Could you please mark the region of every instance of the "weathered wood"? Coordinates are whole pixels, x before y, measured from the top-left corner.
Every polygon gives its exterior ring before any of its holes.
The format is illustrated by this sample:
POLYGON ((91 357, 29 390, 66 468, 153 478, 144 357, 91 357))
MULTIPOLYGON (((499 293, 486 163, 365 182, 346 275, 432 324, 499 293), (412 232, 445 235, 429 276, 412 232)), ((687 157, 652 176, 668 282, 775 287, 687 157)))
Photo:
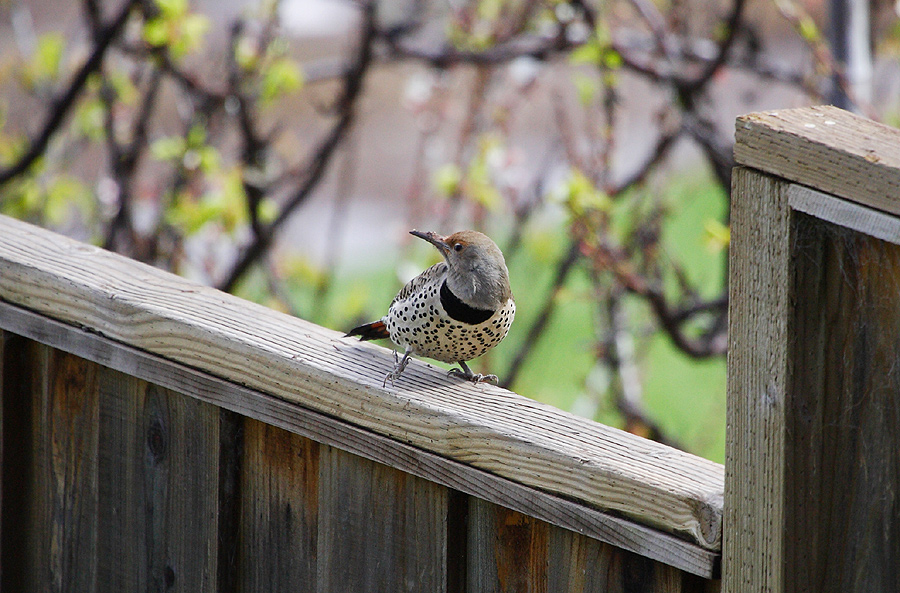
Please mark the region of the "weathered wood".
POLYGON ((46 506, 35 505, 36 516, 47 522, 44 526, 50 533, 35 532, 38 537, 46 537, 49 546, 46 566, 36 566, 37 570, 48 571, 51 591, 93 591, 96 587, 98 486, 97 482, 98 442, 97 426, 99 409, 97 391, 97 365, 63 352, 45 348, 47 360, 43 369, 39 422, 34 423, 35 428, 37 484, 45 493, 35 499, 44 502, 46 506))
POLYGON ((91 363, 35 343, 18 340, 15 348, 6 348, 4 410, 7 461, 4 465, 4 514, 3 551, 5 563, 3 585, 5 590, 92 591, 96 583, 97 532, 95 520, 98 502, 96 477, 97 447, 95 424, 97 412, 96 377, 91 363))
POLYGON ((242 466, 241 489, 242 512, 240 533, 241 591, 316 591, 319 494, 319 445, 313 441, 255 420, 246 420, 244 435, 244 457, 242 466))
POLYGON ((491 591, 499 593, 528 593, 539 592, 562 593, 710 593, 718 590, 718 581, 701 579, 672 567, 578 534, 556 527, 509 509, 477 499, 471 499, 469 517, 469 572, 468 577, 469 591, 491 591))
POLYGON ((546 593, 548 589, 549 524, 503 507, 474 498, 470 502, 469 519, 469 539, 468 543, 469 567, 467 578, 470 591, 491 591, 497 593, 546 593))
MULTIPOLYGON (((0 302, 0 326, 145 380, 186 393, 201 400, 261 421, 324 444, 328 444, 429 480, 600 540, 704 577, 717 574, 718 554, 703 549, 694 544, 634 523, 584 506, 396 441, 262 393, 252 391, 182 365, 16 307, 0 302)), ((454 571, 447 579, 457 578, 454 571)))
POLYGON ((787 202, 788 183, 739 167, 733 174, 732 205, 732 241, 730 251, 728 393, 726 448, 726 530, 724 536, 722 572, 725 592, 784 591, 784 541, 785 413, 787 393, 790 244, 790 208, 787 202))
POLYGON ((784 537, 787 591, 858 592, 900 590, 900 375, 900 246, 803 215, 795 215, 792 237, 792 259, 803 263, 793 267, 791 281, 795 302, 809 304, 793 308, 790 319, 789 382, 790 407, 786 416, 785 513, 784 537))
POLYGON ((883 591, 900 589, 900 524, 898 520, 900 481, 900 383, 896 371, 900 348, 900 219, 747 169, 738 169, 734 177, 729 369, 729 401, 726 476, 726 522, 723 567, 726 591, 883 591))
POLYGON ((340 338, 340 334, 195 284, 126 259, 7 218, 0 218, 0 298, 17 304, 324 413, 412 445, 546 491, 623 515, 650 526, 689 537, 711 550, 720 547, 723 479, 722 466, 492 387, 461 382, 424 363, 415 362, 395 387, 382 388, 383 376, 393 362, 385 349, 340 338))
POLYGON ((735 158, 738 163, 778 177, 812 187, 833 195, 894 214, 900 214, 900 130, 850 113, 831 106, 819 106, 750 114, 737 118, 736 131, 735 158))
POLYGON ((318 575, 318 591, 325 593, 343 593, 349 591, 376 591, 393 592, 446 591, 445 553, 446 547, 447 489, 435 484, 328 446, 323 446, 320 455, 318 540, 317 545, 318 575))
POLYGON ((208 404, 106 369, 102 373, 100 431, 101 437, 100 502, 101 559, 98 581, 108 591, 141 590, 216 591, 218 531, 218 410, 208 404))

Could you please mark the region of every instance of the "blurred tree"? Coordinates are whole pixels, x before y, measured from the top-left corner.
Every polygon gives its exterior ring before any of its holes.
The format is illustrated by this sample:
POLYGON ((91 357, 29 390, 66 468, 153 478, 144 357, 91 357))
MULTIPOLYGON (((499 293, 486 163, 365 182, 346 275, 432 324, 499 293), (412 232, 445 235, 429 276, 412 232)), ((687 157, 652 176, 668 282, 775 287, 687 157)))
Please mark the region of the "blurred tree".
MULTIPOLYGON (((548 290, 532 316, 507 369, 492 369, 512 386, 534 351, 574 270, 585 270, 596 312, 594 357, 605 378, 598 390, 608 396, 628 430, 670 442, 677 441, 644 412, 638 344, 660 331, 686 356, 699 359, 723 356, 727 345, 727 294, 723 272, 712 290, 697 283, 665 245, 663 230, 675 207, 656 180, 679 144, 697 147, 727 202, 732 165, 731 118, 717 118, 716 102, 731 75, 751 76, 758 84, 796 86, 812 102, 820 99, 835 69, 812 18, 787 0, 776 4, 813 56, 790 67, 764 50, 768 41, 745 18, 745 0, 654 2, 650 0, 466 0, 449 4, 432 0, 346 2, 351 11, 347 57, 298 62, 281 25, 279 2, 264 0, 220 30, 183 0, 82 0, 85 44, 72 44, 56 31, 19 45, 19 57, 0 73, 5 107, 0 110, 0 211, 94 240, 105 247, 233 291, 253 273, 265 280, 256 297, 292 308, 284 272, 314 287, 314 305, 299 313, 321 322, 351 324, 345 315, 326 315, 321 305, 331 288, 333 257, 320 270, 285 256, 274 266, 273 246, 288 222, 316 190, 349 143, 372 72, 399 64, 416 64, 404 97, 418 124, 407 200, 412 224, 431 216, 440 230, 460 221, 505 232, 508 259, 536 238, 526 233, 529 223, 552 207, 565 213, 566 245, 554 251, 548 290), (524 164, 511 130, 534 117, 553 134, 545 158, 524 164), (636 129, 622 118, 624 104, 643 100, 653 125, 639 136, 642 156, 619 165, 618 150, 636 129), (319 136, 297 154, 283 146, 285 135, 305 112, 316 119, 319 136), (462 71, 468 82, 458 118, 448 100, 447 77, 462 71), (313 111, 294 108, 300 89, 312 85, 325 90, 305 96, 313 111), (535 114, 535 88, 551 87, 552 101, 535 114), (35 121, 7 119, 10 104, 25 105, 35 121), (452 138, 439 159, 431 151, 438 136, 452 138)), ((728 205, 704 221, 708 243, 727 267, 728 205)), ((17 31, 28 6, 4 7, 17 31)), ((346 158, 339 178, 352 178, 352 159, 346 158)), ((346 188, 339 185, 334 201, 345 199, 346 188)), ((329 237, 340 233, 334 219, 329 237)))

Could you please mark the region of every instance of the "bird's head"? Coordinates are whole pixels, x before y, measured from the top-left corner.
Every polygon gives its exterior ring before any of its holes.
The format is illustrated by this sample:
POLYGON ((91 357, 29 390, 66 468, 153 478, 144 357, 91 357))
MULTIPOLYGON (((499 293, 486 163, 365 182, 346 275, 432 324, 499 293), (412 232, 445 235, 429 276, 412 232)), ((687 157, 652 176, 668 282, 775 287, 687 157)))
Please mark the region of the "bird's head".
POLYGON ((447 236, 442 236, 436 233, 413 230, 410 234, 423 239, 435 246, 445 259, 448 266, 447 287, 460 299, 467 304, 478 309, 495 310, 502 306, 511 296, 508 272, 502 252, 490 238, 480 232, 469 230, 457 232, 447 236))

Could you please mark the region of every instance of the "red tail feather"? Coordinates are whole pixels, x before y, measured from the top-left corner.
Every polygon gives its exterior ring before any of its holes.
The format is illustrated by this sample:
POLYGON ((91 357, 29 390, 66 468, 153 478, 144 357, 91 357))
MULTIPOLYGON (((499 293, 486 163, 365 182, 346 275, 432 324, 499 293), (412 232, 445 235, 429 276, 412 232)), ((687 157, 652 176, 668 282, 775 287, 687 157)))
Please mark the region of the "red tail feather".
POLYGON ((364 341, 369 340, 390 338, 389 333, 384 322, 380 320, 372 322, 354 328, 343 337, 360 336, 360 339, 364 341))

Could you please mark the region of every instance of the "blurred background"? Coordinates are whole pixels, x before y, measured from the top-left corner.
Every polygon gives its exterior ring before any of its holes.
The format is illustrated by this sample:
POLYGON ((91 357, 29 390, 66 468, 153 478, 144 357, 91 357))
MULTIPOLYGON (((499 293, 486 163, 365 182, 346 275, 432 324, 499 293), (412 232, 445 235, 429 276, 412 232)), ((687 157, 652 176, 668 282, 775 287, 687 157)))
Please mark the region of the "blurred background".
POLYGON ((413 227, 445 233, 472 227, 491 235, 506 255, 518 308, 509 338, 471 366, 500 376, 502 384, 528 397, 721 461, 724 457, 729 200, 734 118, 748 112, 829 102, 895 126, 900 119, 900 21, 891 2, 758 0, 172 0, 0 0, 0 212, 41 225, 340 331, 382 316, 399 287, 439 257, 432 247, 407 235, 413 227))

